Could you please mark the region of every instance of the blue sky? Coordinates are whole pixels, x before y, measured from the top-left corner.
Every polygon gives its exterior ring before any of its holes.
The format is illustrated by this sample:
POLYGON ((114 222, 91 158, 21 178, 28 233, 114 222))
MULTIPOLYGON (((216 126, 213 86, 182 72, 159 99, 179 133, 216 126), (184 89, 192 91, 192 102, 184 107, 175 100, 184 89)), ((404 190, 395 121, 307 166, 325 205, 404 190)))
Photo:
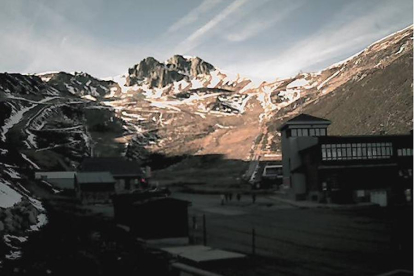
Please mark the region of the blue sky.
POLYGON ((175 54, 192 55, 200 57, 221 69, 261 80, 273 80, 294 75, 301 71, 317 71, 354 54, 380 38, 411 25, 413 21, 413 0, 203 0, 163 0, 142 1, 134 0, 123 1, 95 0, 40 0, 36 1, 22 0, 0 0, 1 7, 0 14, 0 72, 12 72, 31 73, 49 71, 84 71, 98 77, 105 77, 126 73, 127 69, 147 56, 163 61, 175 54))

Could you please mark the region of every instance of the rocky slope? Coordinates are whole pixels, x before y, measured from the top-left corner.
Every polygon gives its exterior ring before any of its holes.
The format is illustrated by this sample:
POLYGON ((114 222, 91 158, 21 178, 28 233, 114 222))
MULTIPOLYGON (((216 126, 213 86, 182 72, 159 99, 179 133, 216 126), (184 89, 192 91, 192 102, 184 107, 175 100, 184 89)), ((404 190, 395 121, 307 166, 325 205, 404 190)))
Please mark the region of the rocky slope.
POLYGON ((85 155, 125 154, 132 158, 143 158, 154 152, 170 155, 195 154, 224 154, 227 158, 248 159, 255 155, 280 154, 276 127, 284 121, 300 112, 306 112, 332 120, 331 134, 405 133, 410 130, 412 123, 412 26, 373 44, 363 51, 347 60, 315 73, 302 73, 292 78, 267 83, 255 84, 246 78, 224 72, 199 58, 176 55, 162 63, 150 57, 131 67, 126 74, 107 80, 99 80, 85 73, 46 73, 30 76, 7 74, 0 74, 1 136, 3 143, 10 143, 26 151, 48 167, 72 167, 85 155))
POLYGON ((45 73, 34 76, 4 74, 0 75, 0 87, 3 92, 0 96, 4 98, 0 120, 3 124, 2 137, 23 135, 26 139, 20 139, 28 149, 55 148, 73 160, 81 158, 83 152, 90 154, 95 150, 95 155, 110 154, 126 154, 133 158, 144 158, 151 152, 173 155, 192 154, 223 154, 229 158, 246 160, 255 155, 280 155, 277 126, 290 117, 300 112, 306 112, 332 120, 331 134, 403 133, 410 131, 412 115, 412 26, 369 46, 363 51, 346 60, 314 73, 303 73, 291 78, 268 83, 255 84, 246 78, 224 72, 199 58, 176 55, 164 62, 149 57, 131 67, 126 74, 107 80, 99 80, 85 73, 45 73), (23 123, 17 124, 14 128, 4 122, 21 115, 25 117, 36 116, 27 121, 26 130, 18 130, 23 123), (17 97, 31 98, 32 102, 17 97))
POLYGON ((84 96, 90 96, 94 98, 98 98, 111 97, 115 94, 120 92, 119 85, 112 81, 106 81, 97 79, 84 72, 75 72, 72 74, 64 72, 48 72, 46 73, 41 73, 37 74, 41 79, 51 87, 63 93, 68 92, 73 95, 84 96))
MULTIPOLYGON (((290 80, 286 88, 294 82, 302 81, 303 85, 295 88, 300 94, 300 98, 288 104, 282 109, 276 109, 269 114, 269 119, 264 130, 264 137, 265 143, 261 145, 263 149, 272 150, 279 148, 280 139, 265 139, 277 133, 276 128, 285 121, 301 112, 328 119, 332 121, 329 131, 330 135, 346 135, 399 134, 408 133, 412 129, 413 91, 413 30, 412 26, 372 44, 361 52, 320 72, 309 74, 301 74, 290 80)), ((276 90, 271 95, 275 95, 281 87, 284 92, 286 81, 282 81, 276 90)))

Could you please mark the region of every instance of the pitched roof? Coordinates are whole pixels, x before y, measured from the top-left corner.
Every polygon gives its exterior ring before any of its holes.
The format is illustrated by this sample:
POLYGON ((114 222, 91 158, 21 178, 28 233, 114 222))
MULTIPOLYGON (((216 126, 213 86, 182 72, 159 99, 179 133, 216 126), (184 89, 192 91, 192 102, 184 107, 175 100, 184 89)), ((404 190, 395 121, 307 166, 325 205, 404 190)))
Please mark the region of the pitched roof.
POLYGON ((86 172, 99 172, 106 171, 110 172, 114 176, 141 176, 143 173, 141 169, 140 163, 134 161, 130 161, 125 159, 121 157, 96 157, 92 158, 88 158, 83 160, 78 169, 79 171, 86 172))
POLYGON ((288 125, 303 124, 311 124, 330 125, 331 123, 331 121, 321 118, 306 114, 303 113, 287 121, 278 128, 279 131, 281 131, 287 127, 288 125))
POLYGON ((287 121, 288 122, 312 122, 316 121, 321 122, 325 122, 330 123, 330 121, 326 119, 321 118, 310 115, 309 114, 301 113, 301 114, 287 121))
POLYGON ((79 184, 96 183, 115 183, 115 180, 111 174, 112 173, 106 172, 78 172, 76 175, 77 181, 79 184))
POLYGON ((40 179, 43 176, 47 177, 49 179, 61 179, 59 178, 66 179, 74 179, 75 172, 73 171, 51 171, 47 172, 35 172, 35 177, 36 179, 40 179))

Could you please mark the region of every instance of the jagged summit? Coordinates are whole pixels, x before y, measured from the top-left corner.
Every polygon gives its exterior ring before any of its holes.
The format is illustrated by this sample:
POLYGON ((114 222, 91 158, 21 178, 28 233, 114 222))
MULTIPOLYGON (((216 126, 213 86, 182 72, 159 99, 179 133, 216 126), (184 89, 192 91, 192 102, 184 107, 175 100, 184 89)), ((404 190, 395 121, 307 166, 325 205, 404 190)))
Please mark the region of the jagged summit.
POLYGON ((198 57, 187 58, 180 55, 175 55, 163 63, 150 56, 144 59, 139 63, 130 68, 129 67, 126 85, 127 86, 146 84, 151 88, 155 87, 160 88, 164 87, 169 84, 186 79, 197 77, 200 74, 208 75, 211 71, 216 70, 214 66, 198 57))
POLYGON ((189 75, 195 77, 200 74, 208 74, 212 71, 216 69, 214 66, 198 57, 185 57, 181 55, 175 55, 167 60, 166 63, 167 67, 173 70, 176 70, 183 74, 189 75))

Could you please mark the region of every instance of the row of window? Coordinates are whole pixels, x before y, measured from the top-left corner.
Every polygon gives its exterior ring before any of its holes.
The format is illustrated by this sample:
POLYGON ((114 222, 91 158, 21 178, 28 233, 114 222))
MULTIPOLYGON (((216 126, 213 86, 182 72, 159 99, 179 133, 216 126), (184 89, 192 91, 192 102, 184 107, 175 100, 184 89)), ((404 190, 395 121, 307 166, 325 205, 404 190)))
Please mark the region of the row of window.
POLYGON ((318 129, 311 128, 309 129, 305 128, 303 129, 291 129, 291 133, 290 133, 292 137, 296 137, 313 136, 326 136, 326 129, 322 128, 318 129))
POLYGON ((322 154, 322 160, 345 160, 368 159, 383 159, 390 158, 393 154, 392 143, 348 143, 346 144, 322 144, 321 148, 322 154))
POLYGON ((413 149, 409 148, 404 148, 402 149, 398 149, 397 152, 398 156, 413 156, 413 149))

